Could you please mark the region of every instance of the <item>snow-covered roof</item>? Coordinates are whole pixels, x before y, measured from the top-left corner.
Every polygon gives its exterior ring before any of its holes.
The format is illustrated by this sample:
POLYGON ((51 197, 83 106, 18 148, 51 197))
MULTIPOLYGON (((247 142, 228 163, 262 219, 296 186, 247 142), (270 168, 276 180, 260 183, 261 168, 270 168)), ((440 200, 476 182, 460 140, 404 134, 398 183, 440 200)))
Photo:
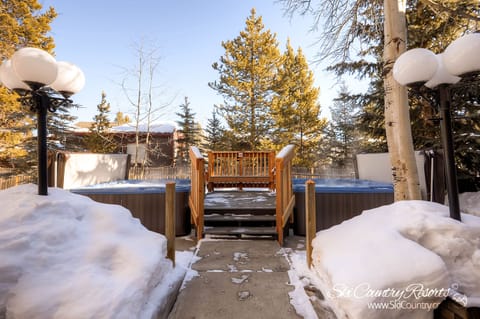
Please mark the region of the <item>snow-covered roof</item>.
MULTIPOLYGON (((149 128, 148 125, 144 123, 140 124, 138 128, 139 132, 146 132, 148 131, 152 133, 173 133, 177 129, 176 128, 175 124, 166 122, 164 123, 156 123, 150 124, 149 128)), ((134 124, 131 123, 118 126, 111 127, 110 131, 115 132, 135 132, 136 128, 134 124)))
MULTIPOLYGON (((158 122, 150 124, 149 132, 154 133, 159 133, 170 134, 175 132, 176 128, 176 124, 172 122, 158 122)), ((110 132, 136 132, 135 124, 131 123, 127 123, 129 124, 125 124, 118 126, 114 126, 110 127, 110 132)), ((77 122, 72 127, 72 131, 78 133, 88 133, 92 122, 77 122)), ((142 122, 139 126, 139 132, 147 132, 148 125, 142 122)))
POLYGON ((74 124, 73 124, 71 128, 71 131, 78 133, 88 133, 90 127, 93 122, 78 122, 74 124))

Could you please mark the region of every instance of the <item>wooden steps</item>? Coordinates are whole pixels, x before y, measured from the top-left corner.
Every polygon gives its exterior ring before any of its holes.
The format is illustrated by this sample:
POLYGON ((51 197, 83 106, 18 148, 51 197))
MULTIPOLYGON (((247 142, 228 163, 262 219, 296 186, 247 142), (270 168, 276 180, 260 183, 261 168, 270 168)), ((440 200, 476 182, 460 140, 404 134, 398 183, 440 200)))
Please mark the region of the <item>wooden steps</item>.
POLYGON ((236 215, 228 214, 224 215, 218 214, 208 214, 210 215, 205 215, 204 220, 205 222, 212 223, 216 222, 219 223, 235 222, 239 223, 254 222, 275 222, 275 215, 236 215))
POLYGON ((274 237, 276 234, 276 227, 228 227, 222 226, 224 227, 205 227, 204 233, 209 235, 228 236, 240 236, 244 235, 253 236, 269 236, 274 237))
POLYGON ((276 237, 275 194, 268 191, 216 191, 207 194, 205 198, 204 219, 204 233, 213 236, 233 236, 237 237, 248 236, 265 236, 276 237))
POLYGON ((195 228, 197 240, 200 240, 204 235, 204 229, 218 228, 217 232, 245 233, 244 225, 237 219, 231 218, 220 221, 205 221, 204 217, 213 214, 226 215, 225 211, 233 215, 239 214, 248 215, 268 215, 263 209, 267 207, 275 211, 275 222, 265 225, 266 221, 250 220, 248 227, 275 227, 277 232, 275 237, 282 246, 284 235, 288 234, 289 223, 293 220, 293 211, 295 200, 293 192, 291 173, 293 159, 295 155, 295 145, 287 145, 277 154, 272 151, 209 151, 207 162, 198 148, 193 146, 189 148, 189 155, 191 162, 191 190, 188 203, 191 215, 191 220, 195 228), (217 191, 218 186, 230 187, 234 184, 238 189, 236 195, 230 194, 229 199, 221 197, 228 194, 228 189, 221 188, 224 192, 217 191), (258 193, 258 197, 252 197, 250 190, 244 187, 251 186, 260 191, 258 187, 268 185, 268 189, 258 193), (221 230, 217 227, 237 227, 235 231, 230 228, 221 230), (234 225, 219 225, 219 223, 237 223, 234 225), (218 223, 212 225, 208 223, 218 223))

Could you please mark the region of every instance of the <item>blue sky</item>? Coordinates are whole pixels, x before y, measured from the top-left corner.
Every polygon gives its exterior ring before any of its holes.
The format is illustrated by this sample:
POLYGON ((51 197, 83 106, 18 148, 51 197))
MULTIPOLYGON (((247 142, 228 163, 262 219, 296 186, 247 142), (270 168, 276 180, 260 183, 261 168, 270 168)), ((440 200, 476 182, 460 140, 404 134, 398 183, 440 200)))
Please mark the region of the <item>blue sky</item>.
POLYGON ((84 107, 77 112, 78 120, 89 121, 96 113, 96 105, 100 103, 102 89, 106 92, 113 116, 118 110, 127 114, 133 112, 119 83, 127 76, 124 70, 134 68, 137 61, 135 57, 135 43, 142 43, 147 47, 159 48, 160 63, 157 69, 155 84, 159 87, 155 101, 157 105, 170 103, 162 116, 163 121, 177 121, 175 113, 187 95, 198 120, 205 126, 215 104, 222 103, 222 98, 207 84, 218 79, 220 75, 210 66, 225 53, 220 42, 234 39, 245 26, 245 21, 252 7, 256 7, 257 15, 262 15, 265 28, 275 32, 282 52, 288 37, 294 49, 301 46, 315 76, 316 85, 320 87, 320 102, 323 116, 327 116, 331 101, 336 95, 335 78, 324 70, 325 65, 313 63, 318 48, 314 46, 318 35, 309 31, 312 23, 311 18, 295 17, 291 20, 285 16, 281 4, 265 0, 205 0, 201 1, 189 0, 104 0, 90 1, 40 0, 44 7, 53 6, 59 15, 52 24, 52 32, 56 45, 55 54, 57 59, 71 62, 79 66, 86 75, 86 87, 72 98, 84 107))

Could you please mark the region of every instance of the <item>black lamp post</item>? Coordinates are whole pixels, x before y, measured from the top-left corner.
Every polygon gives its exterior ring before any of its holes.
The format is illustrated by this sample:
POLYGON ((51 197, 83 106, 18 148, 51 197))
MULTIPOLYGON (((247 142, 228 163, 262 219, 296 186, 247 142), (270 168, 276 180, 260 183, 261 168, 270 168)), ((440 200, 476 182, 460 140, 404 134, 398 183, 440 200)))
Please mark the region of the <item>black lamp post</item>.
POLYGON ((452 129, 451 108, 451 100, 448 85, 442 83, 438 88, 439 101, 440 127, 442 144, 445 158, 445 171, 447 183, 447 190, 450 213, 450 217, 460 221, 461 220, 458 193, 458 186, 456 168, 454 154, 453 133, 452 129))
POLYGON ((79 68, 72 64, 67 62, 58 62, 49 54, 41 49, 33 48, 22 48, 14 53, 11 59, 4 61, 0 67, 0 81, 8 88, 16 92, 20 95, 19 101, 37 115, 38 188, 38 195, 48 195, 48 166, 47 125, 47 115, 48 111, 55 112, 59 106, 72 103, 69 97, 83 88, 85 81, 83 73, 79 68))
POLYGON ((458 195, 458 189, 453 140, 451 112, 451 107, 450 86, 460 81, 462 76, 475 72, 480 71, 480 33, 469 34, 457 39, 450 44, 442 54, 435 55, 434 53, 426 49, 417 48, 407 51, 400 56, 394 64, 393 75, 396 81, 402 85, 415 85, 420 83, 431 89, 436 90, 438 94, 441 136, 445 159, 445 170, 450 213, 450 217, 457 220, 461 220, 458 195))

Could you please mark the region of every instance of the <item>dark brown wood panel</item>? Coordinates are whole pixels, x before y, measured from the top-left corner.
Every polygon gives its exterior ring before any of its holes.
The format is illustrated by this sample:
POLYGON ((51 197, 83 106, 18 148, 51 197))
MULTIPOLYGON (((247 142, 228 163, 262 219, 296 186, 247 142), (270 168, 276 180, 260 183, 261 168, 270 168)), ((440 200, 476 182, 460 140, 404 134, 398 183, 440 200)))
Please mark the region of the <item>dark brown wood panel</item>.
MULTIPOLYGON (((134 218, 138 218, 145 227, 150 230, 158 233, 165 234, 165 193, 158 193, 102 194, 89 194, 81 193, 98 202, 109 204, 117 204, 129 209, 134 218)), ((190 233, 190 218, 188 206, 188 193, 178 191, 175 195, 175 230, 177 236, 183 236, 190 233)))
MULTIPOLYGON (((316 232, 331 227, 360 214, 365 210, 393 203, 393 193, 316 193, 315 199, 316 201, 316 232)), ((295 234, 304 236, 306 234, 305 215, 305 193, 301 192, 295 192, 296 202, 294 215, 295 217, 295 234)))

